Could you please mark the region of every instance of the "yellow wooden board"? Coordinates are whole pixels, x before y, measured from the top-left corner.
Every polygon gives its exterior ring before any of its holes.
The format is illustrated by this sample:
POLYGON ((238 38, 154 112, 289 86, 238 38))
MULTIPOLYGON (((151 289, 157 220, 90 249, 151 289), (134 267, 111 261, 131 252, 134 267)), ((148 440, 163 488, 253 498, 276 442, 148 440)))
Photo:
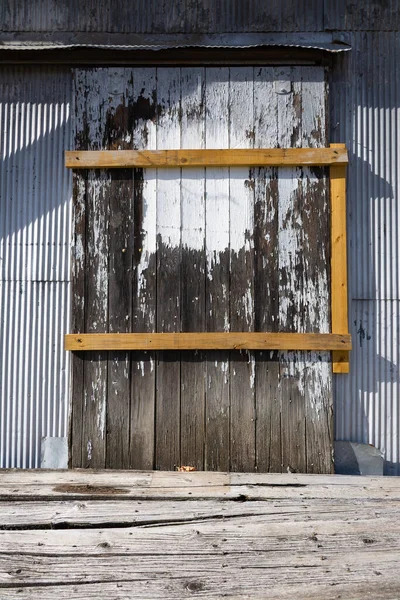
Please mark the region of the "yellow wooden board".
POLYGON ((237 149, 195 150, 191 149, 173 150, 127 150, 105 151, 65 151, 65 163, 67 168, 79 169, 86 168, 144 168, 155 167, 159 168, 178 167, 202 167, 211 166, 216 167, 239 166, 295 166, 302 165, 313 166, 346 165, 348 160, 346 147, 338 148, 291 148, 269 149, 237 149))
MULTIPOLYGON (((348 333, 348 301, 347 278, 347 252, 346 229, 346 167, 342 165, 335 165, 330 167, 331 204, 331 316, 333 333, 348 333)), ((349 351, 335 351, 332 357, 334 373, 349 373, 349 351)), ((337 149, 345 148, 343 144, 334 144, 330 146, 337 149)))
POLYGON ((65 348, 72 351, 85 350, 225 350, 264 350, 349 350, 351 346, 351 335, 290 333, 226 332, 197 332, 195 333, 121 333, 69 334, 65 335, 65 348))
POLYGON ((208 333, 140 334, 72 334, 66 336, 66 350, 104 350, 119 349, 124 350, 145 349, 260 349, 283 350, 332 350, 333 373, 349 373, 349 351, 351 347, 351 337, 348 333, 346 219, 346 166, 349 161, 345 144, 331 144, 329 148, 239 149, 193 150, 161 150, 69 151, 65 152, 66 167, 75 169, 90 168, 147 168, 226 166, 330 166, 331 238, 331 298, 332 334, 238 333, 208 333))

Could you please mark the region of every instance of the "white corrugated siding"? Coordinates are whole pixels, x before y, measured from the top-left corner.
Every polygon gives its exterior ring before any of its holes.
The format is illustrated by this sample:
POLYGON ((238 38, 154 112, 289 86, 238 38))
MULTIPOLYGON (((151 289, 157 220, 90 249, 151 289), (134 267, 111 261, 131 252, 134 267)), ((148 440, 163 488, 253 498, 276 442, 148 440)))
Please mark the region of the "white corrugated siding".
POLYGON ((0 205, 0 467, 38 467, 40 458, 40 440, 42 436, 63 436, 67 435, 69 366, 68 355, 63 349, 63 336, 68 330, 69 300, 71 182, 70 174, 63 166, 63 153, 70 145, 70 112, 71 70, 27 67, 10 67, 0 70, 0 126, 1 130, 0 205))
POLYGON ((400 251, 399 163, 400 133, 400 83, 398 72, 400 57, 400 37, 398 33, 367 32, 352 34, 350 41, 354 50, 346 57, 340 57, 334 76, 331 101, 332 111, 332 141, 346 141, 350 152, 350 164, 348 172, 348 227, 349 251, 350 326, 354 348, 352 354, 350 375, 336 377, 336 438, 373 444, 385 452, 387 474, 400 474, 399 417, 399 375, 400 251))
MULTIPOLYGON (((1 466, 37 466, 40 435, 65 435, 67 425, 68 356, 62 351, 62 337, 68 323, 70 188, 69 173, 63 168, 62 151, 70 146, 69 127, 70 75, 68 71, 11 68, 2 72, 0 116, 3 135, 1 150, 3 159, 0 187, 1 356, 0 361, 1 400, 1 466)), ((336 376, 336 438, 371 443, 385 451, 387 473, 400 474, 399 418, 400 256, 399 248, 400 216, 399 210, 400 84, 398 69, 400 62, 400 34, 391 32, 367 32, 351 34, 352 52, 337 58, 331 89, 331 140, 347 143, 350 153, 348 204, 350 311, 350 329, 354 339, 350 375, 336 376)))

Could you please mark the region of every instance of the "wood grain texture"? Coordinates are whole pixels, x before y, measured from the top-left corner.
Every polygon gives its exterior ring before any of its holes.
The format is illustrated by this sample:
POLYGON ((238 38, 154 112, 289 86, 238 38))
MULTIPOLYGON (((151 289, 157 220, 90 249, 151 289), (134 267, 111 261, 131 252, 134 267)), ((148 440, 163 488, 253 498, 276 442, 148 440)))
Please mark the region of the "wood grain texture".
MULTIPOLYGON (((132 327, 132 269, 134 250, 134 240, 133 173, 130 168, 110 172, 109 197, 109 217, 108 232, 109 236, 108 255, 108 332, 130 332, 132 327)), ((106 468, 128 468, 130 463, 130 431, 129 427, 130 413, 130 353, 118 351, 109 351, 108 358, 106 424, 106 468)), ((110 148, 129 148, 131 144, 131 134, 129 126, 133 118, 133 107, 129 101, 133 92, 132 82, 127 83, 129 76, 129 69, 109 69, 107 90, 102 90, 104 97, 103 109, 106 113, 105 122, 104 146, 110 148)))
MULTIPOLYGON (((91 333, 108 331, 108 303, 109 281, 108 277, 109 243, 109 210, 111 179, 111 173, 88 170, 86 208, 85 285, 84 297, 85 305, 85 331, 91 333)), ((82 465, 87 467, 102 468, 106 465, 106 429, 108 352, 94 351, 87 354, 85 358, 83 390, 84 402, 84 412, 81 425, 82 429, 82 465)), ((86 102, 81 113, 77 119, 86 135, 87 148, 102 148, 106 134, 106 121, 99 100, 108 88, 110 72, 106 69, 88 69, 86 73, 85 88, 80 91, 86 102)))
MULTIPOLYGON (((303 286, 305 298, 319 298, 314 304, 307 302, 304 313, 304 325, 307 331, 327 333, 330 331, 330 285, 329 259, 331 252, 329 240, 329 187, 326 169, 304 167, 303 172, 303 188, 302 219, 304 224, 303 257, 306 268, 303 286)), ((307 473, 333 472, 332 450, 334 435, 333 418, 332 359, 329 352, 310 352, 306 359, 304 378, 306 421, 306 443, 307 473)), ((327 119, 328 91, 325 81, 325 74, 322 70, 311 68, 302 74, 302 145, 321 147, 327 145, 327 119)))
POLYGON ((332 498, 346 500, 385 499, 399 501, 399 482, 394 478, 327 475, 244 473, 181 472, 143 471, 131 471, 79 469, 77 470, 30 470, 26 472, 18 470, 1 470, 2 482, 0 500, 44 500, 48 501, 75 500, 117 499, 123 501, 127 499, 175 499, 182 498, 197 499, 212 498, 237 500, 242 492, 250 500, 293 498, 311 499, 332 498))
MULTIPOLYGON (((278 191, 278 169, 269 167, 257 168, 253 173, 254 181, 254 255, 255 267, 254 290, 254 321, 255 331, 279 332, 279 300, 278 225, 279 196, 278 191)), ((256 470, 262 472, 280 472, 282 467, 281 424, 281 397, 279 391, 280 382, 278 352, 267 351, 255 352, 255 397, 256 419, 256 470)), ((256 147, 265 145, 272 146, 277 145, 278 121, 278 96, 274 90, 275 74, 273 67, 254 69, 254 143, 256 147)))
POLYGON ((337 600, 338 596, 353 599, 394 600, 400 593, 398 577, 400 541, 399 514, 400 485, 397 478, 389 478, 279 474, 142 472, 126 471, 3 471, 0 504, 0 594, 2 598, 87 599, 129 598, 152 599, 158 597, 174 600, 198 594, 210 600, 225 597, 250 600, 268 597, 337 600))
POLYGON ((102 169, 115 168, 148 168, 201 167, 212 166, 216 167, 239 166, 287 166, 306 165, 311 166, 344 165, 348 163, 346 147, 332 148, 291 148, 226 149, 189 149, 173 150, 169 149, 147 150, 89 151, 65 151, 65 164, 67 168, 79 169, 96 168, 102 169))
MULTIPOLYGON (((305 331, 304 314, 307 301, 314 302, 313 298, 305 299, 303 291, 304 275, 305 268, 302 249, 303 238, 302 233, 303 226, 301 209, 302 199, 302 172, 300 168, 284 168, 279 170, 278 181, 279 204, 278 219, 279 307, 279 330, 286 332, 305 331)), ((305 369, 305 355, 300 352, 280 353, 280 372, 282 471, 306 472, 306 445, 305 430, 306 424, 305 391, 301 380, 305 369)), ((277 80, 286 81, 285 87, 286 93, 278 95, 278 145, 283 146, 289 145, 300 147, 302 142, 301 137, 302 111, 301 98, 301 68, 293 67, 280 67, 274 70, 277 80)))
MULTIPOLYGON (((229 212, 230 208, 229 191, 229 168, 206 168, 205 179, 206 203, 205 243, 206 263, 206 332, 229 332, 229 317, 230 278, 229 274, 230 260, 229 251, 230 241, 229 212)), ((205 468, 211 470, 228 471, 230 466, 230 389, 229 385, 230 377, 229 353, 220 351, 206 354, 207 378, 206 382, 205 459, 205 468)), ((229 68, 208 68, 206 72, 206 84, 205 101, 207 109, 205 114, 206 142, 209 149, 229 145, 229 68)))
MULTIPOLYGON (((254 183, 252 173, 248 167, 230 167, 230 224, 230 314, 229 318, 231 331, 254 332, 254 280, 259 274, 254 272, 254 183)), ((255 425, 256 421, 255 404, 255 353, 248 351, 230 353, 230 471, 255 471, 255 425)), ((253 68, 231 67, 230 72, 229 90, 230 100, 229 142, 231 149, 252 148, 254 141, 253 68)))
MULTIPOLYGON (((181 242, 182 248, 181 271, 181 321, 182 331, 188 332, 205 331, 205 228, 206 206, 204 169, 188 168, 181 172, 181 211, 182 223, 181 242)), ((206 373, 205 354, 201 352, 186 352, 181 355, 180 394, 181 398, 180 409, 181 420, 180 425, 180 461, 182 465, 192 466, 198 469, 204 469, 205 425, 205 397, 206 373)), ((195 68, 183 72, 181 78, 181 142, 182 146, 205 147, 205 68, 195 68)))
MULTIPOLYGON (((331 244, 332 248, 331 263, 331 306, 332 332, 348 332, 348 310, 347 255, 346 216, 346 167, 330 167, 331 218, 331 244)), ((349 373, 349 352, 334 352, 333 357, 333 373, 349 373)), ((334 148, 343 148, 344 144, 330 144, 334 148)))
MULTIPOLYGON (((73 240, 71 268, 71 329, 75 332, 86 332, 85 315, 86 230, 86 203, 87 171, 73 171, 73 192, 72 196, 73 210, 73 240)), ((71 402, 69 424, 69 466, 74 467, 82 465, 83 457, 83 446, 82 429, 84 402, 84 371, 85 357, 74 353, 71 358, 71 402)), ((87 141, 85 133, 84 124, 81 120, 80 116, 85 110, 86 99, 82 93, 82 89, 86 89, 86 73, 80 70, 76 70, 73 79, 73 94, 75 99, 74 110, 75 127, 74 131, 75 145, 78 149, 87 147, 87 141)))
POLYGON ((127 501, 122 499, 71 499, 66 496, 47 499, 29 500, 29 512, 26 511, 26 499, 0 500, 1 520, 1 530, 21 530, 31 527, 54 529, 70 526, 82 529, 96 525, 98 529, 111 522, 118 523, 120 527, 145 527, 157 525, 164 521, 177 525, 184 523, 210 522, 216 519, 234 519, 256 517, 265 524, 292 524, 305 519, 323 521, 338 521, 342 519, 345 512, 348 519, 374 520, 377 512, 382 519, 400 519, 400 500, 392 498, 383 504, 382 498, 366 498, 360 499, 344 497, 307 498, 298 503, 283 494, 280 498, 273 498, 273 503, 262 500, 253 500, 249 502, 235 502, 228 499, 194 499, 186 503, 184 515, 182 511, 182 501, 178 499, 140 499, 131 498, 127 501), (279 512, 275 509, 279 501, 279 512))
MULTIPOLYGON (((172 332, 181 330, 181 260, 182 256, 181 239, 181 181, 179 168, 166 171, 159 171, 157 177, 157 332, 172 332)), ((161 352, 157 355, 156 380, 155 467, 159 469, 173 469, 180 464, 180 352, 165 353, 161 352)), ((157 71, 157 148, 163 150, 180 144, 181 125, 180 114, 181 86, 180 68, 173 68, 157 71)))
POLYGON ((187 332, 185 333, 155 333, 147 334, 143 333, 113 334, 67 334, 66 339, 66 350, 73 350, 153 350, 213 350, 217 349, 226 350, 249 350, 256 349, 263 350, 267 349, 274 350, 335 350, 343 348, 351 349, 351 335, 342 334, 272 333, 250 332, 187 332))
POLYGON ((330 457, 331 421, 328 404, 331 393, 328 350, 348 350, 352 344, 347 330, 329 335, 327 196, 325 171, 315 167, 310 157, 338 157, 339 165, 345 164, 345 149, 326 149, 324 69, 303 67, 139 68, 81 70, 83 84, 77 92, 76 105, 80 114, 80 136, 76 143, 80 148, 111 149, 121 156, 128 149, 140 160, 117 170, 76 170, 76 206, 84 204, 85 216, 76 216, 76 239, 83 232, 83 252, 76 267, 76 333, 66 337, 66 347, 75 352, 76 378, 71 424, 76 443, 74 465, 88 466, 94 437, 99 434, 99 458, 108 466, 172 469, 182 464, 218 470, 326 470, 330 457), (299 155, 310 162, 295 168, 299 155), (264 153, 262 167, 253 151, 264 153), (256 167, 241 157, 252 156, 256 167), (168 170, 155 166, 168 163, 168 170), (211 156, 211 166, 203 166, 211 156))
MULTIPOLYGON (((157 174, 155 169, 134 169, 134 238, 132 294, 132 331, 156 332, 157 260, 156 256, 157 236, 157 174)), ((150 469, 154 467, 156 361, 155 352, 131 352, 131 402, 130 425, 130 468, 150 469)), ((157 74, 155 68, 139 69, 132 70, 133 88, 133 112, 132 133, 134 149, 155 149, 157 143, 156 124, 157 102, 157 74)))

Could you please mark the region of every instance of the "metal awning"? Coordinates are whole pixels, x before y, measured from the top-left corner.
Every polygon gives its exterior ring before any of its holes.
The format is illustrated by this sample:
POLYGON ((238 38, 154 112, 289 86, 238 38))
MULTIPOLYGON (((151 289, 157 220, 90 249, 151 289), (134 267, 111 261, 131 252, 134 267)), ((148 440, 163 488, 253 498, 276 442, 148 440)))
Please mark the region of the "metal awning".
POLYGON ((160 34, 156 35, 144 34, 95 33, 79 32, 53 32, 51 33, 22 34, 16 33, 1 33, 0 38, 0 51, 34 51, 73 49, 85 48, 121 51, 155 51, 185 49, 225 49, 276 48, 292 48, 318 50, 330 53, 337 53, 351 50, 351 46, 331 33, 310 34, 306 33, 285 34, 287 33, 271 34, 248 33, 230 34, 160 34))

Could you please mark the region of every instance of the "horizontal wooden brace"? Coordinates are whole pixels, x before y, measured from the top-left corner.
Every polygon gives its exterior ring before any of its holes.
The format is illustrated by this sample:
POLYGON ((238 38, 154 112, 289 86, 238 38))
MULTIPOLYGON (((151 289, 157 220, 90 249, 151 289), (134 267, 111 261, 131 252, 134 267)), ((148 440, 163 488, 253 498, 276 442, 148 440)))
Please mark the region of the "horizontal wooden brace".
POLYGON ((351 336, 347 334, 270 333, 250 332, 202 332, 200 333, 121 333, 67 334, 65 338, 65 349, 72 351, 101 350, 237 350, 316 350, 320 351, 335 350, 351 350, 351 336))
POLYGON ((291 148, 257 149, 211 149, 195 150, 191 149, 171 150, 127 150, 105 151, 65 151, 65 163, 67 168, 79 169, 88 168, 140 168, 195 167, 264 166, 316 166, 345 165, 349 162, 346 147, 338 148, 291 148))

